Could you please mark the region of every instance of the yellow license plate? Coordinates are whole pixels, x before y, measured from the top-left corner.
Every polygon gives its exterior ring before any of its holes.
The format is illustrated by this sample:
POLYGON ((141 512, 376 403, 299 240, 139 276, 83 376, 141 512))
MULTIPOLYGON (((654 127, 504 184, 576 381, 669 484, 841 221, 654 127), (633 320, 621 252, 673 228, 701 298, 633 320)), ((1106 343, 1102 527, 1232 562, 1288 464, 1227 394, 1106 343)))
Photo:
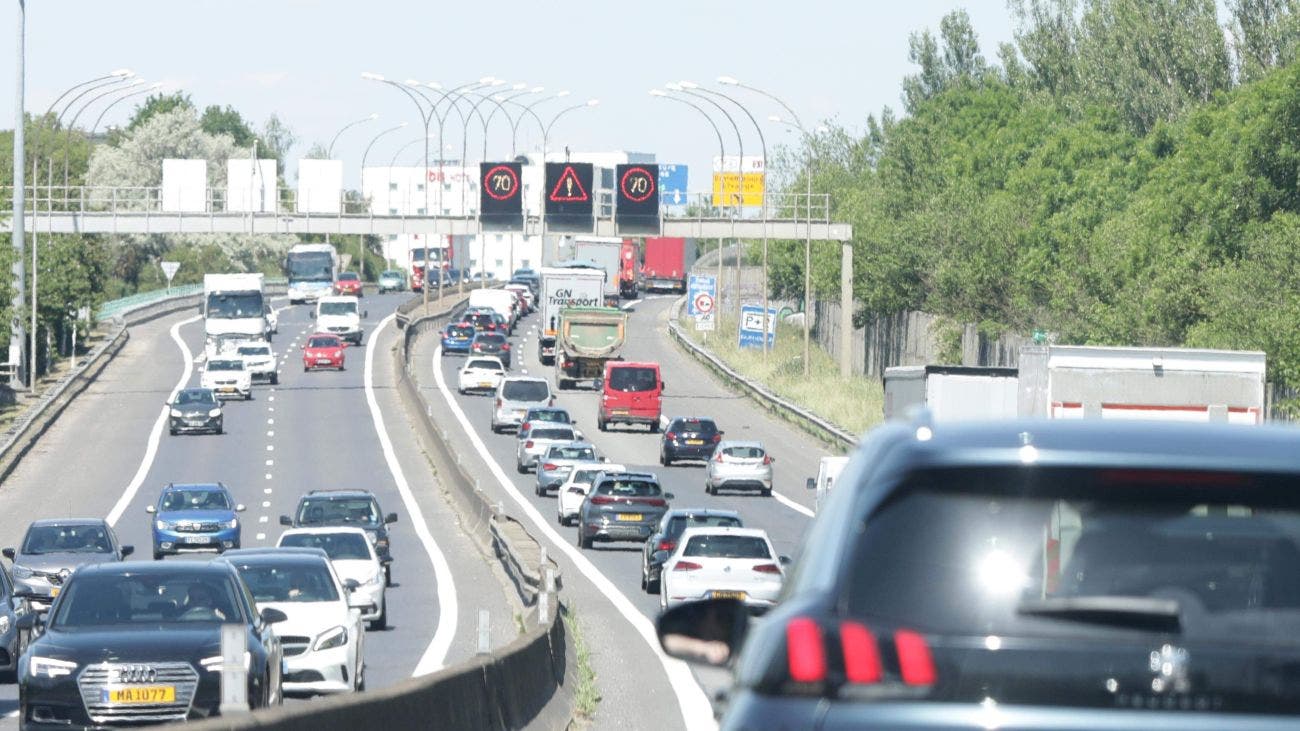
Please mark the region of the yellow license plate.
POLYGON ((109 688, 103 690, 104 700, 111 704, 143 704, 174 703, 176 699, 175 687, 168 685, 154 685, 152 686, 140 686, 109 688))
POLYGON ((689 439, 685 441, 689 445, 701 445, 705 442, 700 439, 689 439))
POLYGON ((642 514, 617 514, 616 518, 620 521, 633 522, 640 522, 643 518, 642 514))
POLYGON ((729 599, 744 600, 748 594, 743 591, 713 591, 711 595, 713 599, 729 599))
POLYGON ((477 385, 481 388, 490 388, 492 385, 490 381, 480 381, 477 385))
POLYGON ((51 588, 50 594, 51 598, 56 597, 60 594, 61 587, 56 586, 51 588))

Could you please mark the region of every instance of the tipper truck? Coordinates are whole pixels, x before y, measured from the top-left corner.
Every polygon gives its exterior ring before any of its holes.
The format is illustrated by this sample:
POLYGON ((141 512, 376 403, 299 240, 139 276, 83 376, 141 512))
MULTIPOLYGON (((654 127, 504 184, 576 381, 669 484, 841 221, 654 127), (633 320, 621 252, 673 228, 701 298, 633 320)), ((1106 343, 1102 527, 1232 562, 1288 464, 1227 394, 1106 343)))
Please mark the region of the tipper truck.
POLYGON ((552 365, 554 361, 556 337, 560 311, 567 307, 599 307, 604 303, 603 289, 606 275, 603 270, 589 267, 577 262, 570 262, 568 266, 544 267, 541 271, 541 332, 538 338, 538 358, 545 365, 552 365))
POLYGON ((265 337, 267 330, 263 283, 264 275, 260 273, 234 273, 230 274, 206 274, 204 278, 204 290, 203 313, 205 320, 205 335, 210 339, 230 335, 244 336, 248 339, 259 339, 265 337))
POLYGON ((579 236, 574 239, 573 259, 581 261, 590 261, 606 273, 606 278, 603 284, 604 304, 608 306, 618 306, 621 295, 621 280, 623 239, 608 237, 585 237, 579 236))
POLYGON ((554 352, 554 363, 557 388, 563 390, 572 386, 578 381, 599 381, 603 376, 604 366, 607 361, 619 359, 624 344, 628 314, 617 308, 591 307, 570 307, 560 310, 554 352))

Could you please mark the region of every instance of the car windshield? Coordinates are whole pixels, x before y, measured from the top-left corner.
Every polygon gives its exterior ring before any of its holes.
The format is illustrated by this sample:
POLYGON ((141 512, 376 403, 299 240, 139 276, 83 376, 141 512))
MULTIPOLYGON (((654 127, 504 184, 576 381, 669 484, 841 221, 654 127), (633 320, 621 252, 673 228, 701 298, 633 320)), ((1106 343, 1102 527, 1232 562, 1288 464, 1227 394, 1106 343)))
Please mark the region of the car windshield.
POLYGON ((338 275, 338 281, 347 281, 352 282, 359 281, 359 277, 357 273, 353 272, 343 272, 338 275))
POLYGON ((187 389, 179 392, 175 403, 178 405, 206 405, 215 406, 217 402, 215 395, 211 390, 205 389, 187 389))
POLYGON ((575 435, 573 429, 557 428, 552 427, 544 428, 537 427, 530 431, 529 438, 537 440, 572 440, 575 435))
POLYGON ((325 551, 331 560, 367 560, 371 558, 368 541, 364 534, 335 532, 324 532, 320 533, 300 533, 283 535, 278 545, 285 547, 302 547, 319 548, 325 551))
POLYGON ((508 381, 504 384, 502 395, 506 400, 532 402, 545 401, 550 398, 549 385, 544 381, 530 381, 508 381))
POLYGON ((772 557, 766 541, 756 536, 707 534, 692 536, 683 550, 683 556, 750 559, 768 559, 772 557))
POLYGON ((263 298, 261 292, 244 292, 242 293, 212 293, 207 298, 207 306, 205 316, 209 319, 231 319, 261 317, 264 313, 263 298))
POLYGON ((467 361, 465 368, 470 369, 477 369, 497 371, 503 370, 502 366, 499 362, 481 359, 467 361))
POLYGON ((241 577, 257 602, 338 602, 339 595, 332 577, 327 567, 319 562, 308 563, 304 562, 250 563, 235 563, 241 577))
POLYGON ((271 354, 270 347, 265 345, 261 346, 240 346, 237 353, 242 356, 268 356, 271 354))
POLYGON ((1183 636, 1205 642, 1300 648, 1295 639, 1300 621, 1300 502, 1293 479, 1241 474, 1099 469, 976 469, 926 471, 912 477, 855 532, 846 601, 852 615, 899 622, 928 631, 975 635, 1078 636, 1078 632, 1135 631, 1116 615, 1108 622, 1081 624, 1077 615, 1049 611, 1079 597, 1103 606, 1114 597, 1123 604, 1160 602, 1170 611, 1183 636))
POLYGON ((765 452, 761 447, 745 446, 728 446, 721 451, 728 457, 739 459, 760 459, 765 456, 765 452))
POLYGON ((203 489, 175 489, 164 492, 160 502, 159 511, 205 510, 229 510, 231 506, 228 498, 225 493, 219 490, 203 489))
POLYGON ((666 531, 669 537, 675 538, 681 535, 687 528, 706 527, 742 527, 742 522, 738 517, 721 515, 678 515, 670 518, 666 531))
POLYGON ((313 337, 308 340, 307 347, 312 348, 330 348, 339 347, 341 343, 340 339, 329 337, 313 337))
POLYGON ((102 525, 37 525, 30 527, 22 544, 21 553, 25 555, 34 555, 71 552, 80 553, 109 553, 112 549, 106 530, 102 525))
POLYGON ((399 280, 402 278, 402 274, 400 271, 392 270, 387 270, 381 274, 381 279, 388 280, 399 280))
POLYGON ((546 455, 548 459, 573 460, 593 461, 596 459, 594 449, 589 446, 578 447, 576 446, 556 446, 551 448, 546 455))
POLYGON ((244 370, 244 365, 242 360, 212 360, 208 361, 207 368, 208 371, 240 371, 244 370))
POLYGON ((654 391, 657 385, 656 369, 645 367, 618 367, 610 369, 610 376, 607 383, 609 389, 622 392, 633 392, 654 391))
POLYGON ((62 592, 50 624, 56 628, 134 625, 154 625, 174 623, 246 623, 233 582, 227 577, 205 570, 199 575, 192 571, 178 570, 170 573, 148 572, 75 575, 62 592))
POLYGON ((621 477, 603 481, 597 485, 595 492, 598 494, 616 497, 657 497, 661 495, 660 487, 657 483, 641 478, 630 477, 626 478, 621 477))
POLYGON ((347 498, 317 499, 307 498, 301 502, 298 512, 298 521, 299 525, 349 524, 363 526, 375 526, 380 524, 380 517, 378 508, 374 501, 367 498, 347 498))
POLYGON ((358 307, 356 302, 348 302, 334 301, 320 303, 320 315, 330 316, 353 315, 357 313, 358 307))

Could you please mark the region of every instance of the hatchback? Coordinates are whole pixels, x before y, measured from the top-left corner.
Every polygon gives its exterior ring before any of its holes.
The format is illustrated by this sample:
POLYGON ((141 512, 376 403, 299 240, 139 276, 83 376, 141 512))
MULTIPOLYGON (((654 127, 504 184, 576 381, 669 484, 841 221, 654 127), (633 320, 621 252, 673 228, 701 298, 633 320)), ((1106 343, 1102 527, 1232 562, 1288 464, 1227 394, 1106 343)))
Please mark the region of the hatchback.
POLYGON ((220 435, 223 431, 224 415, 223 406, 213 390, 206 388, 187 388, 177 392, 176 398, 168 402, 169 426, 169 433, 173 436, 183 432, 208 432, 220 435))
POLYGON ((391 292, 402 292, 406 287, 405 273, 401 270, 386 270, 380 274, 378 281, 378 290, 380 294, 391 292))
POLYGON ((516 466, 519 473, 523 474, 537 466, 539 456, 553 446, 575 442, 583 438, 581 434, 573 425, 548 424, 537 425, 530 429, 527 437, 517 440, 516 453, 516 466))
POLYGON ((672 509, 665 513, 655 532, 644 544, 642 553, 641 586, 647 593, 658 594, 660 574, 664 557, 661 552, 673 552, 676 548, 682 533, 688 528, 709 527, 743 527, 743 522, 736 510, 696 509, 672 509))
POLYGON ((335 295, 344 295, 355 296, 359 298, 363 296, 363 283, 357 272, 340 272, 334 286, 335 295))
POLYGON ((663 492, 656 476, 650 473, 626 472, 613 475, 603 475, 594 482, 579 512, 577 534, 577 543, 580 548, 591 548, 594 542, 634 541, 643 542, 651 535, 674 496, 670 493, 663 492))
POLYGON ((474 335, 469 351, 469 355, 485 355, 499 357, 506 369, 511 368, 511 348, 506 335, 500 332, 480 332, 474 335))
POLYGON ((708 460, 725 433, 717 428, 716 424, 712 419, 700 417, 676 417, 671 419, 661 439, 659 460, 662 465, 669 466, 679 460, 708 460))
POLYGON ((457 388, 459 393, 463 395, 472 392, 494 391, 506 374, 505 367, 499 358, 493 356, 469 357, 458 372, 457 377, 457 388))
POLYGON ((714 495, 720 490, 759 490, 763 496, 770 496, 772 489, 772 465, 774 460, 759 442, 747 441, 720 441, 714 451, 712 458, 707 462, 705 492, 714 495))
POLYGON ((560 487, 576 464, 599 461, 594 444, 586 442, 576 441, 575 442, 553 445, 540 454, 535 463, 535 472, 536 478, 535 491, 538 496, 546 496, 550 490, 560 487))
POLYGON ((1300 726, 1300 699, 1295 683, 1300 654, 1295 629, 1300 613, 1300 431, 1287 427, 1045 419, 1033 421, 886 424, 867 434, 816 518, 779 604, 761 623, 752 623, 742 602, 727 598, 682 605, 659 617, 660 640, 668 654, 736 669, 721 728, 1059 729, 1148 730, 1286 729, 1300 726))
POLYGON ((451 353, 466 354, 470 352, 471 344, 477 332, 476 328, 471 324, 462 322, 448 325, 441 333, 441 339, 442 355, 446 355, 451 353))
POLYGON ((308 337, 302 349, 303 365, 304 372, 320 368, 334 368, 341 371, 345 369, 345 354, 346 342, 334 334, 326 333, 317 333, 308 337))
POLYGON ((531 376, 515 376, 504 379, 496 391, 490 422, 491 430, 496 434, 507 428, 517 428, 521 425, 526 414, 532 408, 554 406, 554 398, 547 379, 531 376))
POLYGON ((48 608, 72 572, 82 565, 120 561, 133 553, 133 546, 120 544, 114 531, 105 520, 97 518, 57 518, 36 520, 30 524, 20 544, 3 549, 3 555, 12 562, 11 574, 17 592, 27 595, 28 606, 37 611, 44 611, 48 608))
POLYGON ((577 518, 593 481, 603 474, 615 474, 627 471, 626 467, 620 464, 592 462, 575 464, 566 479, 557 490, 557 522, 563 526, 571 525, 577 518))
POLYGON ((658 551, 657 556, 663 567, 660 583, 660 608, 665 609, 690 601, 727 598, 742 602, 752 612, 763 612, 775 606, 784 580, 783 566, 790 560, 776 553, 765 531, 735 527, 701 527, 686 529, 673 551, 658 551))

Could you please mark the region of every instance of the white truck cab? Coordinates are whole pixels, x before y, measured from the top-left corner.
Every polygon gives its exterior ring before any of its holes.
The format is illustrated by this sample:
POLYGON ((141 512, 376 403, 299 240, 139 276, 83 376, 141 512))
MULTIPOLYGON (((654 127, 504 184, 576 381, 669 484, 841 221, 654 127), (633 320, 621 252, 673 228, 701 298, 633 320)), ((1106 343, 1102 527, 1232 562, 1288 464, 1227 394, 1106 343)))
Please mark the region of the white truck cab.
POLYGON ((361 311, 359 298, 352 296, 330 296, 320 296, 316 305, 315 318, 317 332, 329 332, 356 345, 360 345, 363 337, 361 320, 367 314, 361 311))
POLYGON ((816 478, 807 478, 807 489, 815 491, 816 499, 816 509, 820 512, 820 506, 828 496, 839 476, 850 458, 846 456, 827 456, 821 458, 816 478))

